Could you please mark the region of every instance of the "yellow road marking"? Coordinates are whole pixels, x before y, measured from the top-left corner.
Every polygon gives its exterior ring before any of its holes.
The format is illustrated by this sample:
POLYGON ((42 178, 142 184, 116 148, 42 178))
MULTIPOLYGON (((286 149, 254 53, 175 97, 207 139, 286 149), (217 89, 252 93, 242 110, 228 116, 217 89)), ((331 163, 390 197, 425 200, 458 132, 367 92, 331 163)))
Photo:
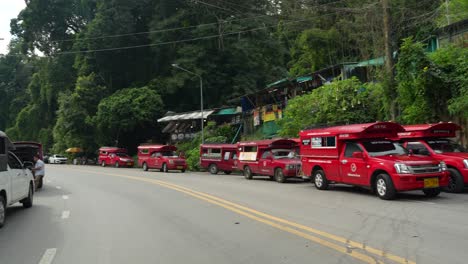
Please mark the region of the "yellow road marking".
POLYGON ((212 195, 197 191, 171 183, 159 180, 111 173, 103 173, 85 170, 78 170, 90 173, 120 177, 155 184, 178 191, 219 206, 247 217, 287 232, 294 234, 335 250, 358 259, 367 263, 384 263, 367 255, 357 252, 353 250, 349 251, 347 247, 343 247, 323 239, 307 234, 295 229, 267 220, 268 219, 295 227, 347 245, 355 249, 360 249, 378 256, 383 257, 401 264, 416 264, 416 262, 395 255, 351 240, 303 225, 280 218, 237 204, 212 195), (258 215, 257 216, 247 213, 248 212, 258 215), (265 218, 257 217, 261 216, 265 218))

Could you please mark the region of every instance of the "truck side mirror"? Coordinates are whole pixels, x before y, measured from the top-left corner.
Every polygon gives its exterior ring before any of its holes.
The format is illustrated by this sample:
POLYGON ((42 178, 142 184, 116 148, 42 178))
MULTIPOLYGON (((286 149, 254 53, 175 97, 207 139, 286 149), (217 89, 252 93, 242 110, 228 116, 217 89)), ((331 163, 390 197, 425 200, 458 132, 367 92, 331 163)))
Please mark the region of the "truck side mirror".
POLYGON ((359 151, 354 152, 352 153, 352 157, 355 158, 363 159, 364 157, 363 153, 359 151))

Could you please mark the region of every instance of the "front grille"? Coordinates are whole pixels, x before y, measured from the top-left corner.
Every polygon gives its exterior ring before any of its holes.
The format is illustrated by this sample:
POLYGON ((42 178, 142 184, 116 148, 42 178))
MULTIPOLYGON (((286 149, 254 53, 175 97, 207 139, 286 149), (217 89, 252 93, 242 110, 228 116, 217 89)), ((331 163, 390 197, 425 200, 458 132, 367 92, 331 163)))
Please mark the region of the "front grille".
POLYGON ((435 164, 425 164, 423 165, 412 165, 408 166, 408 167, 413 174, 418 174, 441 172, 439 165, 435 164))

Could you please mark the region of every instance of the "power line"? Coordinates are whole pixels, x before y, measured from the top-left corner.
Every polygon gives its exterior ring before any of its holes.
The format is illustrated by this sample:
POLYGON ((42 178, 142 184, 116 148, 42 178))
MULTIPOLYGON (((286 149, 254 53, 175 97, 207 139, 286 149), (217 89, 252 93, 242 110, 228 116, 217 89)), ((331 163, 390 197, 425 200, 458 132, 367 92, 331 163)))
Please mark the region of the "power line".
MULTIPOLYGON (((257 31, 278 26, 274 25, 272 26, 265 26, 257 28, 239 31, 233 32, 229 32, 221 34, 211 35, 193 38, 180 40, 163 42, 150 44, 147 44, 128 46, 112 48, 97 49, 91 50, 74 51, 58 52, 53 55, 61 55, 72 54, 85 53, 100 52, 109 51, 124 50, 140 48, 147 47, 151 47, 165 45, 181 43, 216 38, 223 36, 237 35, 240 34, 257 31)), ((307 21, 310 19, 303 19, 299 20, 286 22, 283 24, 288 24, 297 23, 307 21)))
POLYGON ((146 31, 141 32, 129 33, 111 35, 97 36, 99 37, 77 38, 79 39, 74 38, 58 40, 51 41, 54 42, 66 42, 75 41, 92 40, 110 38, 115 38, 127 36, 150 34, 165 32, 182 30, 215 25, 228 23, 236 21, 240 21, 259 18, 259 17, 272 16, 270 15, 259 15, 261 16, 253 17, 249 17, 229 20, 225 20, 223 21, 210 23, 200 24, 192 26, 179 27, 162 29, 158 30, 146 31))

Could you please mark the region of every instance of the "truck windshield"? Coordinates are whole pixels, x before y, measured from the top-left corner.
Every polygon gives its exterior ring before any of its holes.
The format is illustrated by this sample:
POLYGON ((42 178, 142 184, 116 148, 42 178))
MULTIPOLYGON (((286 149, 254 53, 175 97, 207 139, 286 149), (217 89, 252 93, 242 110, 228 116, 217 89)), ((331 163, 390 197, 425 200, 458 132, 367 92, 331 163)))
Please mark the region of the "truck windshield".
POLYGON ((129 155, 125 153, 117 153, 116 155, 120 157, 129 157, 129 155))
POLYGON ((273 152, 274 159, 294 158, 298 157, 297 156, 293 150, 287 149, 275 149, 271 151, 273 152))
POLYGON ((468 151, 465 149, 460 145, 448 139, 441 139, 439 140, 430 140, 426 141, 429 146, 437 153, 447 153, 454 152, 465 153, 468 151))
POLYGON ((407 155, 408 151, 400 145, 394 142, 390 141, 371 141, 367 142, 362 142, 362 146, 363 145, 370 156, 375 156, 396 155, 407 155))
POLYGON ((175 151, 163 151, 165 152, 161 152, 162 156, 167 157, 178 157, 175 151))

